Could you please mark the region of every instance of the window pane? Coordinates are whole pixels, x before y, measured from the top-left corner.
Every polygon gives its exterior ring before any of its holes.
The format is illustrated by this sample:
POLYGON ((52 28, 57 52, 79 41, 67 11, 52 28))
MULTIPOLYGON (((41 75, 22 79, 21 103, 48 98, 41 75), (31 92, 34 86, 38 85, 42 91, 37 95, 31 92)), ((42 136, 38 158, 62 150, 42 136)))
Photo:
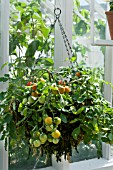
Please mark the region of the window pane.
MULTIPOLYGON (((44 153, 44 155, 39 157, 39 160, 37 156, 39 153, 39 151, 38 151, 36 156, 33 156, 30 152, 29 148, 27 144, 24 144, 24 140, 23 142, 23 146, 19 146, 19 143, 14 144, 14 148, 10 142, 9 153, 9 160, 10 164, 9 166, 9 170, 28 170, 41 168, 50 166, 52 165, 51 160, 51 158, 46 159, 46 155, 44 153)), ((11 142, 13 142, 12 140, 11 142)))
MULTIPOLYGON (((91 29, 90 24, 91 26, 90 15, 90 7, 88 3, 88 2, 82 0, 78 1, 80 3, 78 3, 74 0, 74 4, 73 23, 73 49, 75 53, 76 56, 77 54, 77 58, 78 62, 82 60, 88 65, 86 66, 95 67, 104 67, 104 63, 105 47, 99 46, 92 46, 91 43, 91 29)), ((106 21, 96 12, 94 13, 95 17, 95 29, 93 30, 97 30, 94 33, 94 38, 99 39, 105 39, 105 29, 106 21)), ((105 3, 100 4, 98 2, 99 7, 103 9, 103 7, 105 3)), ((97 1, 99 2, 101 3, 101 1, 97 1)))
POLYGON ((73 155, 71 158, 71 162, 76 162, 84 160, 93 159, 91 158, 96 158, 97 156, 97 149, 95 144, 93 143, 89 143, 89 145, 86 145, 82 142, 81 142, 78 147, 76 151, 74 148, 72 153, 73 155))
MULTIPOLYGON (((104 65, 105 51, 105 47, 101 46, 92 46, 91 43, 91 30, 90 11, 90 7, 89 3, 84 0, 80 0, 80 1, 73 0, 74 5, 73 20, 73 42, 72 40, 73 45, 73 49, 78 62, 84 62, 88 67, 92 67, 92 68, 96 67, 100 68, 100 71, 103 75, 104 73, 104 65)), ((85 145, 82 141, 78 147, 76 151, 76 149, 73 149, 73 156, 71 157, 71 161, 74 162, 80 161, 82 160, 91 159, 97 157, 97 147, 99 148, 100 146, 100 156, 102 155, 101 150, 101 144, 100 144, 93 142, 92 141, 89 145, 85 145)), ((104 18, 103 20, 104 15, 103 17, 99 15, 97 11, 95 11, 94 14, 95 22, 95 26, 94 33, 95 39, 105 39, 105 26, 106 22, 104 18)), ((106 8, 106 4, 101 1, 97 1, 98 5, 98 7, 104 9, 106 8)))

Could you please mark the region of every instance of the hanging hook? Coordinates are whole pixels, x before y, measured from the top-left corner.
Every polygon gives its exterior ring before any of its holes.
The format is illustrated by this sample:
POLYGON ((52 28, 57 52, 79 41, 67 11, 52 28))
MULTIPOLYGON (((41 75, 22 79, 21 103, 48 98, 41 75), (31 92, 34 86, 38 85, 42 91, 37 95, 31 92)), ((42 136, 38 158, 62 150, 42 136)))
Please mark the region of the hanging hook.
POLYGON ((57 19, 60 17, 61 13, 61 9, 59 8, 55 8, 54 11, 54 13, 57 19))

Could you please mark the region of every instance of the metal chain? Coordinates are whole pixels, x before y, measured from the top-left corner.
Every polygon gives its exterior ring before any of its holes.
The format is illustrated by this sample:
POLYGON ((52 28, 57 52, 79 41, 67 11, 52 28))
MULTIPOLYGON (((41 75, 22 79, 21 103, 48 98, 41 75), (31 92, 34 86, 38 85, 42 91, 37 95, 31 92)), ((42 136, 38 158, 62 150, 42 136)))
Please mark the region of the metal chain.
MULTIPOLYGON (((71 58, 73 55, 72 47, 71 46, 67 36, 65 32, 62 24, 60 20, 61 10, 60 8, 55 8, 54 12, 56 19, 58 22, 59 26, 63 39, 66 50, 69 58, 70 60, 71 58)), ((70 62, 71 62, 72 61, 70 61, 70 62)))
POLYGON ((61 32, 64 42, 68 56, 69 56, 69 60, 73 55, 73 53, 72 48, 70 44, 69 40, 65 32, 61 22, 59 18, 58 21, 61 32))
POLYGON ((47 44, 48 39, 49 39, 52 32, 52 31, 55 27, 56 22, 58 21, 59 26, 63 39, 66 50, 69 58, 70 60, 73 55, 72 47, 71 46, 67 36, 65 32, 62 24, 59 18, 60 18, 61 13, 61 9, 59 8, 55 8, 54 11, 55 19, 53 24, 51 24, 50 32, 49 32, 48 36, 45 41, 41 51, 37 59, 36 60, 35 64, 39 63, 38 62, 38 60, 41 56, 45 47, 47 44))

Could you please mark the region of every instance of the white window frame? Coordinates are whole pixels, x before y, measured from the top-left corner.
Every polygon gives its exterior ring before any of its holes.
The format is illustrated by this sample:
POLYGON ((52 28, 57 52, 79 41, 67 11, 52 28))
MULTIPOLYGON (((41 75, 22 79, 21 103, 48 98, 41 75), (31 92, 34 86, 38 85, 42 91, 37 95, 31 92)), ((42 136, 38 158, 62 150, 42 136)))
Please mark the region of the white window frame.
MULTIPOLYGON (((0 28, 1 34, 0 51, 0 69, 3 64, 4 64, 9 61, 9 0, 1 0, 0 13, 1 11, 0 15, 1 19, 0 17, 0 28)), ((0 170, 8 170, 8 151, 5 151, 4 145, 4 141, 0 141, 0 170)), ((2 76, 6 73, 8 73, 8 66, 4 67, 1 71, 1 68, 0 70, 0 76, 2 76)), ((5 84, 0 83, 0 91, 6 90, 5 89, 7 85, 5 84)))
MULTIPOLYGON (((91 44, 94 46, 106 46, 105 59, 105 75, 104 77, 105 81, 109 82, 113 84, 113 41, 111 41, 109 31, 108 25, 106 20, 106 40, 96 40, 95 42, 95 38, 94 29, 95 31, 94 24, 95 17, 94 15, 95 11, 101 16, 105 19, 106 17, 104 9, 102 8, 96 0, 87 0, 85 1, 89 2, 90 6, 90 10, 91 26, 91 44)), ((102 148, 103 154, 103 158, 110 160, 111 158, 111 149, 110 145, 103 143, 102 148)), ((106 100, 108 100, 111 104, 112 106, 112 87, 111 89, 110 85, 105 85, 104 88, 104 96, 106 100)))

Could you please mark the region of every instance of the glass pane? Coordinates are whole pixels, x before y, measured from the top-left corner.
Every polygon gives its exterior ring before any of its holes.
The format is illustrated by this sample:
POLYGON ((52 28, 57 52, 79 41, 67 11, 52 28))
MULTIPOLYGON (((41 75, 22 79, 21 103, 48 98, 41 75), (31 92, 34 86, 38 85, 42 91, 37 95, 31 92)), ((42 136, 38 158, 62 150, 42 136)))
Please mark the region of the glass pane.
POLYGON ((91 158, 96 158, 97 156, 97 149, 95 144, 93 143, 89 143, 89 145, 86 145, 82 142, 81 142, 78 147, 76 151, 74 148, 72 153, 73 155, 71 158, 71 162, 76 162, 84 160, 93 159, 91 158))
MULTIPOLYGON (((79 0, 77 4, 76 1, 73 1, 74 3, 73 23, 73 47, 74 51, 77 56, 77 58, 78 62, 82 60, 88 65, 86 66, 95 67, 99 67, 103 68, 104 66, 104 57, 105 47, 97 46, 96 47, 91 45, 91 38, 90 15, 90 7, 87 1, 79 0)), ((102 17, 97 17, 99 16, 97 12, 95 12, 95 17, 96 21, 95 22, 95 26, 97 31, 95 37, 96 35, 98 39, 101 39, 103 35, 104 40, 105 38, 105 22, 102 17), (97 35, 98 33, 98 37, 97 35)), ((103 4, 104 3, 100 4, 103 5, 103 4)))
MULTIPOLYGON (((10 146, 9 151, 9 162, 10 160, 9 170, 26 170, 37 169, 46 167, 51 166, 52 166, 51 158, 47 159, 46 160, 46 156, 45 154, 38 159, 38 157, 37 156, 33 156, 32 152, 31 154, 28 147, 26 143, 25 146, 23 141, 23 146, 20 147, 19 144, 15 144, 15 145, 13 148, 11 144, 10 146)), ((38 151, 37 154, 39 154, 38 151)))
MULTIPOLYGON (((100 72, 104 74, 104 65, 105 51, 105 47, 99 46, 93 46, 92 47, 90 38, 91 38, 90 16, 90 7, 89 3, 84 0, 74 1, 76 0, 73 1, 74 5, 73 22, 73 42, 72 40, 73 45, 73 49, 77 57, 77 59, 78 63, 82 61, 86 66, 94 68, 100 68, 100 72)), ((73 149, 73 155, 71 158, 71 162, 75 162, 83 160, 90 159, 97 157, 97 148, 99 149, 100 147, 100 156, 102 155, 101 150, 101 143, 96 143, 93 141, 87 145, 86 145, 82 142, 79 144, 77 148, 73 149)), ((99 38, 104 38, 105 40, 105 19, 103 22, 103 18, 98 15, 97 11, 95 11, 95 26, 97 31, 96 32, 96 38, 101 39, 99 38)), ((98 1, 99 5, 105 8, 105 3, 102 2, 104 1, 98 1)))

